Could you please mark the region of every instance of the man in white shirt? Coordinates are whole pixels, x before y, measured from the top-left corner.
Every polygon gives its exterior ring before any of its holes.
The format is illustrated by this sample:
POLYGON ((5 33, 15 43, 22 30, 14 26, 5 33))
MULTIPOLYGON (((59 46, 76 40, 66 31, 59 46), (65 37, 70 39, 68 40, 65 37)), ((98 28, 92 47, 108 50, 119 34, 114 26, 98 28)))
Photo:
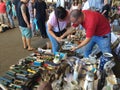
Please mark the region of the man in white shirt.
POLYGON ((87 0, 84 0, 86 1, 82 4, 84 4, 82 8, 82 10, 88 10, 90 8, 89 3, 87 0))
POLYGON ((102 8, 102 1, 100 0, 87 0, 84 5, 82 10, 86 10, 90 9, 95 10, 101 10, 102 8))

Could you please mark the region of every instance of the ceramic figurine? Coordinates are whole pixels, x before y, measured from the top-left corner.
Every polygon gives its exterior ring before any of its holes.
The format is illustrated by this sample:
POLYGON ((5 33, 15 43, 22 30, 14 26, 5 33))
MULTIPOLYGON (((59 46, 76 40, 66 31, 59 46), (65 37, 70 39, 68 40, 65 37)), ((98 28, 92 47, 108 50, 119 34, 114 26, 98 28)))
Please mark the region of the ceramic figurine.
POLYGON ((113 90, 115 89, 112 89, 116 87, 113 85, 117 84, 117 81, 115 76, 112 70, 112 66, 113 68, 115 66, 115 62, 113 60, 109 60, 111 61, 106 62, 104 66, 105 73, 107 74, 106 81, 107 82, 106 86, 104 86, 103 90, 113 90))
POLYGON ((104 65, 106 62, 111 60, 113 56, 111 53, 103 53, 103 54, 100 58, 100 65, 99 69, 102 70, 103 70, 104 66, 104 65))
POLYGON ((80 60, 78 58, 75 62, 74 73, 73 74, 73 78, 76 82, 78 79, 78 77, 80 73, 82 68, 82 64, 80 60))
POLYGON ((107 75, 109 75, 112 70, 112 69, 115 65, 115 62, 113 60, 109 60, 111 61, 106 62, 104 66, 104 70, 105 70, 107 75))
POLYGON ((51 53, 51 50, 49 49, 45 50, 41 48, 38 48, 38 52, 41 53, 47 53, 45 54, 49 53, 47 54, 51 53))
MULTIPOLYGON (((103 88, 102 90, 116 90, 115 88, 118 88, 116 86, 117 85, 117 81, 116 78, 114 74, 113 75, 109 75, 108 77, 106 77, 106 85, 103 88), (114 89, 113 89, 114 88, 114 89)), ((116 89, 119 90, 119 89, 116 89)))
POLYGON ((77 81, 76 81, 72 81, 68 84, 70 84, 71 90, 79 90, 77 89, 78 83, 77 81))
POLYGON ((57 64, 61 63, 60 62, 60 55, 58 54, 56 54, 54 59, 53 62, 57 64))
POLYGON ((85 78, 84 86, 84 90, 94 90, 94 73, 92 71, 88 71, 85 78))
POLYGON ((91 64, 95 64, 97 62, 96 57, 96 55, 89 54, 91 55, 89 55, 89 59, 91 63, 91 64))
POLYGON ((79 64, 79 60, 76 60, 74 69, 73 78, 76 82, 78 79, 79 71, 78 73, 79 64))

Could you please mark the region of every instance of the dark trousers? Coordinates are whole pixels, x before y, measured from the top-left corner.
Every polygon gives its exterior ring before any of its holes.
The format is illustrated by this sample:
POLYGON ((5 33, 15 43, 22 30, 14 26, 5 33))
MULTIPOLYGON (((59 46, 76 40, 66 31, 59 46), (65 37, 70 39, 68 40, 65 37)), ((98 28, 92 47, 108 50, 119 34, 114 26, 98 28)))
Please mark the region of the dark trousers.
POLYGON ((47 37, 46 29, 45 22, 45 18, 44 17, 42 18, 37 19, 38 27, 40 30, 41 36, 43 37, 47 37))

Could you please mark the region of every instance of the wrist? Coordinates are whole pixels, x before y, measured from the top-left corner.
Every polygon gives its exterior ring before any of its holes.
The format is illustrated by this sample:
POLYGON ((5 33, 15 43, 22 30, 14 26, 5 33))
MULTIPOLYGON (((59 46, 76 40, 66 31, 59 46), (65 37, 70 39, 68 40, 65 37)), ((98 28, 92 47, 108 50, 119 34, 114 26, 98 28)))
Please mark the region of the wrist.
POLYGON ((28 26, 31 24, 27 23, 28 26))
POLYGON ((79 46, 75 47, 76 51, 79 47, 77 47, 79 46))

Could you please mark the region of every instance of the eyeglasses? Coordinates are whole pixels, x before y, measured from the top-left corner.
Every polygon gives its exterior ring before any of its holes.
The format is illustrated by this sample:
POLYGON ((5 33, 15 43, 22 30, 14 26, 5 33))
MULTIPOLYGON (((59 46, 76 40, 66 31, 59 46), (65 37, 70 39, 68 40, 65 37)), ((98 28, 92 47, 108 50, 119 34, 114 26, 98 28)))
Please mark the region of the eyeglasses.
POLYGON ((73 23, 75 24, 79 24, 78 18, 77 17, 73 23))

